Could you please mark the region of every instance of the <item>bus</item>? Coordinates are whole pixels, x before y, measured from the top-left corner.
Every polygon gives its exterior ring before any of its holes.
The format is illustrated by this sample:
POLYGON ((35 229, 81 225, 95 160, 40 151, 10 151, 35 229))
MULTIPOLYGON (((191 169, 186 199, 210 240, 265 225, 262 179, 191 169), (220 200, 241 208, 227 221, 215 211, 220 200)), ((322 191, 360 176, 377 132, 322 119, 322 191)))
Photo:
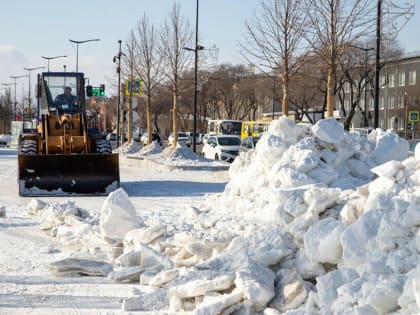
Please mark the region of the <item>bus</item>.
POLYGON ((244 121, 243 123, 242 121, 241 135, 241 139, 245 138, 249 136, 253 136, 257 137, 263 133, 268 131, 268 130, 270 123, 269 121, 244 121))
POLYGON ((224 134, 229 135, 237 135, 238 137, 241 135, 241 131, 242 121, 238 120, 209 120, 208 123, 207 133, 210 135, 224 134))

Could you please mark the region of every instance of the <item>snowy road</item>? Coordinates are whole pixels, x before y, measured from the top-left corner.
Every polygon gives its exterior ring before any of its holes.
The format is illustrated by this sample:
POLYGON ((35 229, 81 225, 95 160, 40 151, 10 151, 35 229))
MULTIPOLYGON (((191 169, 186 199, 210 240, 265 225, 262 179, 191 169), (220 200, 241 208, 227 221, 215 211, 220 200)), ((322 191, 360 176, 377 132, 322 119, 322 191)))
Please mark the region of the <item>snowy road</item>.
MULTIPOLYGON (((29 216, 26 212, 26 206, 32 198, 18 197, 16 150, 0 150, 0 207, 6 207, 6 218, 0 218, 0 314, 99 314, 120 313, 122 299, 133 295, 136 285, 116 284, 105 278, 59 278, 52 276, 48 269, 48 263, 67 257, 72 254, 68 248, 64 248, 45 232, 40 230, 36 218, 29 216)), ((209 172, 168 171, 132 168, 121 166, 121 187, 125 189, 139 216, 148 224, 160 223, 187 230, 190 228, 189 219, 190 214, 189 207, 199 204, 207 193, 215 193, 223 191, 225 183, 209 172)), ((77 206, 95 212, 99 212, 105 197, 70 197, 75 201, 77 206)), ((64 198, 50 197, 41 199, 47 202, 64 201, 64 198)), ((148 309, 153 309, 153 305, 156 301, 145 301, 148 309)))

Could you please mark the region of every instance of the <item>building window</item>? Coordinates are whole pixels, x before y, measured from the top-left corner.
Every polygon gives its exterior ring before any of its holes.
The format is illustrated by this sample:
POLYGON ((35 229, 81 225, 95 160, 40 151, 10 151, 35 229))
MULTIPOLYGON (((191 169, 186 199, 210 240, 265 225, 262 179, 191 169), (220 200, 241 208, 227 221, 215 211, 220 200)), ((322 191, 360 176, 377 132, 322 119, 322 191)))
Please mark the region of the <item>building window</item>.
POLYGON ((345 93, 349 93, 350 91, 350 82, 346 81, 344 84, 344 91, 345 93))
POLYGON ((403 94, 401 97, 400 95, 399 102, 399 108, 404 108, 405 102, 405 98, 403 94))
POLYGON ((374 110, 374 98, 370 98, 369 101, 369 106, 370 110, 374 110))
POLYGON ((390 96, 388 102, 388 109, 394 109, 395 107, 395 100, 394 96, 390 96))
POLYGON ((415 85, 416 83, 416 72, 414 69, 413 71, 409 71, 409 85, 415 85))
POLYGON ((384 119, 379 119, 379 127, 383 129, 384 129, 384 119))
POLYGON ((385 87, 386 83, 386 77, 387 76, 384 75, 380 76, 380 87, 383 88, 385 87))
POLYGON ((347 113, 350 111, 350 104, 349 99, 345 99, 344 102, 344 108, 347 113))
POLYGON ((399 117, 397 120, 397 129, 400 130, 404 130, 405 118, 403 117, 399 117))
POLYGON ((365 105, 365 101, 362 97, 362 99, 360 99, 360 106, 364 111, 365 105))
POLYGON ((395 76, 394 74, 390 74, 388 78, 388 86, 393 88, 394 86, 395 88, 395 76))
POLYGON ((380 98, 379 105, 379 109, 382 109, 383 111, 384 107, 385 99, 382 95, 380 98))
POLYGON ((389 129, 395 129, 394 126, 395 117, 390 117, 388 118, 387 127, 389 129))
POLYGON ((398 86, 405 86, 405 72, 402 72, 398 74, 398 86))

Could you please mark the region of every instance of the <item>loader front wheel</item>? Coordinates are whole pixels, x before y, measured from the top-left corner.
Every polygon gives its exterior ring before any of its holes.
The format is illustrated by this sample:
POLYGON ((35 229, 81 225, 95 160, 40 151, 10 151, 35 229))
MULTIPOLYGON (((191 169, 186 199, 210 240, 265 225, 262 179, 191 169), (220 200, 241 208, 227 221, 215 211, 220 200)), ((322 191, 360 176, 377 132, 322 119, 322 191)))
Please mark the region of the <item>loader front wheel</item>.
POLYGON ((96 143, 96 151, 97 153, 108 154, 112 153, 112 148, 110 142, 105 140, 97 140, 96 143))
POLYGON ((23 140, 20 150, 21 154, 32 155, 34 155, 38 153, 37 146, 37 141, 35 140, 23 140))

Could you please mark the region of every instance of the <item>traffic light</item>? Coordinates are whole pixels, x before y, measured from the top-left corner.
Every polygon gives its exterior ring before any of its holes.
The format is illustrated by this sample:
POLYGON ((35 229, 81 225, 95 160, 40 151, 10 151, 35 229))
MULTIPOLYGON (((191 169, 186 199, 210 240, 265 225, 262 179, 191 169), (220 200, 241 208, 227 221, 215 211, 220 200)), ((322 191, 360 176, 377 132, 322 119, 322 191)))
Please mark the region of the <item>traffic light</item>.
POLYGON ((103 84, 101 84, 99 89, 100 91, 99 95, 101 96, 105 96, 105 85, 103 84))
POLYGON ((86 95, 89 97, 91 97, 93 94, 92 86, 91 85, 87 85, 89 86, 86 86, 86 95))

